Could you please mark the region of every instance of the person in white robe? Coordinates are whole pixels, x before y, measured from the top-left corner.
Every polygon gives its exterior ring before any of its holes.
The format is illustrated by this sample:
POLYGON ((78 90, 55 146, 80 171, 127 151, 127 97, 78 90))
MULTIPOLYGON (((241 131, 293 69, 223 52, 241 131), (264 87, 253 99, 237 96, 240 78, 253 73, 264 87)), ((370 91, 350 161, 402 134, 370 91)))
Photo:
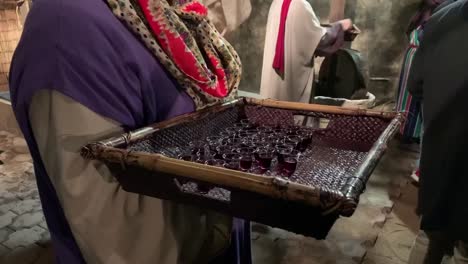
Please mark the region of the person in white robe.
POLYGON ((323 56, 331 54, 340 49, 344 43, 344 33, 352 28, 352 23, 350 19, 341 20, 332 24, 330 27, 322 27, 311 5, 305 0, 274 0, 270 8, 267 24, 260 93, 260 97, 286 101, 292 101, 296 102, 309 103, 311 97, 313 78, 314 56, 319 55, 323 56), (282 69, 273 67, 274 61, 280 46, 283 46, 284 65, 282 69), (285 19, 284 26, 284 43, 281 43, 282 39, 278 38, 282 19, 285 19), (287 17, 282 16, 282 11, 287 13, 287 17))

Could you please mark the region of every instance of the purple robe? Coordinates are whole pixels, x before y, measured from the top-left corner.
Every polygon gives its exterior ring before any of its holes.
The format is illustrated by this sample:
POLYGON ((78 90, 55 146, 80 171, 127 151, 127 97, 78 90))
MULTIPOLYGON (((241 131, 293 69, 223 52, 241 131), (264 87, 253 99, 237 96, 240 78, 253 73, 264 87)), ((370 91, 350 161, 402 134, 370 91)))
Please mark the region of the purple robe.
MULTIPOLYGON (((35 0, 25 24, 24 31, 13 58, 10 75, 10 84, 13 108, 20 127, 28 144, 33 159, 39 192, 46 220, 50 231, 57 262, 71 264, 85 262, 74 238, 54 188, 42 162, 29 120, 29 106, 35 93, 42 89, 54 89, 102 116, 118 122, 127 130, 135 129, 171 118, 194 110, 194 105, 189 97, 168 74, 157 61, 112 13, 104 1, 92 0, 35 0)), ((233 231, 233 242, 224 263, 250 263, 250 241, 248 223, 236 219, 233 231)))

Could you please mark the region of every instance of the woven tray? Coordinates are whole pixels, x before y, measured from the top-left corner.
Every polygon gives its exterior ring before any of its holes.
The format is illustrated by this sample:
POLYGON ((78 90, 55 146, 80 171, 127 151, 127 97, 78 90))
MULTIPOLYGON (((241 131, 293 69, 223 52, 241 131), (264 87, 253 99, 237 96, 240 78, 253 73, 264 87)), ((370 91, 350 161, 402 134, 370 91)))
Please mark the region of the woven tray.
POLYGON ((355 210, 368 179, 387 147, 388 142, 398 129, 403 119, 402 115, 394 113, 344 109, 336 107, 242 98, 226 104, 212 107, 198 112, 182 116, 103 141, 90 143, 82 148, 82 156, 88 159, 93 159, 105 162, 126 191, 199 206, 320 239, 324 239, 339 216, 351 216, 355 210), (300 119, 302 125, 319 126, 325 120, 328 126, 315 135, 296 171, 291 177, 269 176, 242 172, 180 160, 176 158, 175 149, 187 146, 191 141, 203 139, 212 135, 216 135, 241 119, 246 119, 258 125, 292 125, 300 119), (207 193, 198 192, 197 185, 208 185, 214 187, 207 193))

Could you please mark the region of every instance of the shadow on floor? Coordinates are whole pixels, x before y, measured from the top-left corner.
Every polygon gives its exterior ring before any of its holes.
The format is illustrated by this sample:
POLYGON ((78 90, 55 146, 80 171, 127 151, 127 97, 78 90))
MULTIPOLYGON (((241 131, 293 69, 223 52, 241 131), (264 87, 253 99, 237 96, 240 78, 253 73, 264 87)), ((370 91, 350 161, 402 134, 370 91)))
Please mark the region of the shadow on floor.
POLYGON ((54 264, 54 257, 51 245, 48 242, 46 245, 40 246, 36 244, 32 244, 26 247, 19 247, 10 252, 4 256, 0 258, 0 263, 3 264, 54 264))

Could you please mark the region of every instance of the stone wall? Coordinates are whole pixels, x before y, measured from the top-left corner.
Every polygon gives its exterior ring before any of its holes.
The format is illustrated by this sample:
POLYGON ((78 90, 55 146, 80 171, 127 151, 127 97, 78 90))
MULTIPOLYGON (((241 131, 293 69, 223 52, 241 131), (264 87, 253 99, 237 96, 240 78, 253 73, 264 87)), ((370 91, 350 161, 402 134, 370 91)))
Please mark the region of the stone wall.
POLYGON ((0 91, 4 91, 8 89, 8 85, 7 76, 9 71, 11 60, 14 50, 16 47, 21 34, 21 29, 18 23, 16 12, 16 5, 8 2, 0 1, 0 91))
MULTIPOLYGON (((393 99, 398 80, 400 65, 407 41, 404 33, 407 24, 411 16, 415 11, 420 0, 346 0, 346 17, 352 18, 356 24, 363 32, 353 44, 352 48, 360 51, 367 62, 370 77, 377 77, 387 79, 383 81, 369 81, 369 90, 376 95, 379 101, 387 101, 393 99)), ((272 0, 252 0, 253 8, 251 18, 237 30, 226 36, 239 52, 243 62, 244 68, 243 78, 240 89, 251 92, 258 92, 260 84, 265 30, 269 8, 272 0)), ((309 0, 323 23, 327 21, 329 10, 329 0, 309 0)))

